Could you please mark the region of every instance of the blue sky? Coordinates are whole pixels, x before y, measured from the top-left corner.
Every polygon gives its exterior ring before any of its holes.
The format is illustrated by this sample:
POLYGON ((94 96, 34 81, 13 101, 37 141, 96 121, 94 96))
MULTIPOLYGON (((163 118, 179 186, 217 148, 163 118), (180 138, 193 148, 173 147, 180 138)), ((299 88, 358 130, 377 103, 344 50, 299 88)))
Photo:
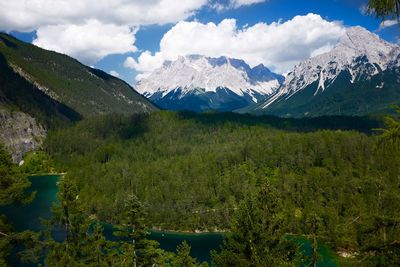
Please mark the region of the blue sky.
MULTIPOLYGON (((87 13, 72 6, 64 13, 70 14, 59 20, 64 14, 59 15, 55 14, 54 7, 43 14, 48 20, 42 20, 29 13, 32 8, 24 10, 14 10, 27 17, 25 25, 10 18, 0 21, 0 25, 7 25, 2 30, 9 32, 19 39, 29 42, 33 41, 43 47, 65 53, 75 57, 87 64, 108 72, 114 71, 123 79, 131 84, 135 84, 135 77, 139 74, 148 72, 159 66, 160 62, 166 59, 172 59, 181 53, 184 54, 192 52, 191 47, 197 45, 197 38, 189 38, 192 27, 197 34, 214 41, 213 36, 206 32, 213 28, 214 34, 226 34, 228 50, 218 45, 213 51, 213 45, 210 41, 210 50, 204 48, 207 44, 197 47, 192 51, 206 54, 210 56, 217 56, 213 52, 230 56, 241 57, 253 64, 262 63, 278 72, 285 72, 298 60, 311 55, 315 50, 329 48, 334 41, 321 33, 311 45, 314 49, 303 53, 300 57, 288 58, 283 56, 279 57, 263 54, 263 46, 243 43, 237 35, 242 31, 246 31, 248 37, 254 29, 254 34, 262 34, 260 41, 282 35, 287 27, 288 35, 304 32, 305 36, 311 32, 313 28, 301 26, 307 24, 308 14, 312 13, 321 17, 321 19, 313 17, 316 28, 329 31, 340 36, 340 28, 359 25, 377 34, 385 40, 396 43, 400 35, 400 27, 396 25, 381 27, 381 21, 362 12, 367 0, 267 0, 231 0, 219 1, 193 0, 191 4, 181 9, 172 7, 168 14, 158 10, 159 6, 144 5, 140 0, 133 6, 124 7, 124 1, 120 0, 122 9, 131 9, 131 14, 138 10, 144 13, 150 10, 148 17, 144 16, 135 21, 129 18, 129 14, 120 15, 124 12, 112 14, 105 20, 101 12, 95 13, 87 13), (237 46, 249 44, 249 50, 255 50, 252 55, 237 46), (101 22, 82 27, 88 20, 97 20, 101 22), (160 48, 160 42, 166 34, 171 36, 165 39, 164 48, 160 48), (285 24, 284 27, 269 27, 272 23, 285 24), (300 16, 297 23, 284 23, 293 20, 295 16, 300 16), (81 39, 85 46, 76 48, 74 43, 80 43, 81 39), (57 32, 64 33, 64 40, 57 36, 57 32), (79 30, 91 32, 83 34, 79 39, 79 30), (174 46, 174 41, 187 43, 174 46), (263 29, 257 31, 255 25, 261 25, 263 29), (82 22, 75 18, 75 14, 82 17, 82 22), (176 19, 171 13, 177 10, 176 19), (119 35, 121 39, 109 39, 119 35), (94 52, 93 56, 86 56, 90 52, 94 52), (287 61, 281 65, 281 58, 287 61), (227 26, 220 24, 223 20, 227 26), (70 33, 76 33, 70 38, 70 33), (326 43, 321 42, 325 37, 326 43), (159 12, 159 16, 152 15, 159 12), (278 33, 274 35, 275 28, 278 33), (231 43, 238 41, 237 45, 231 43), (179 21, 189 22, 184 24, 179 21), (130 62, 126 63, 129 56, 130 62), (332 25, 325 24, 332 22, 332 25), (103 25, 108 25, 106 29, 103 25)), ((267 44, 264 49, 275 51, 273 44, 267 44)), ((285 41, 295 43, 297 39, 295 35, 292 40, 285 41)), ((293 46, 294 50, 298 49, 304 46, 293 46)), ((214 38, 220 43, 225 39, 214 38)), ((182 1, 176 0, 177 6, 182 1)), ((292 44, 285 44, 290 49, 292 44)), ((50 0, 42 0, 45 4, 50 0)))

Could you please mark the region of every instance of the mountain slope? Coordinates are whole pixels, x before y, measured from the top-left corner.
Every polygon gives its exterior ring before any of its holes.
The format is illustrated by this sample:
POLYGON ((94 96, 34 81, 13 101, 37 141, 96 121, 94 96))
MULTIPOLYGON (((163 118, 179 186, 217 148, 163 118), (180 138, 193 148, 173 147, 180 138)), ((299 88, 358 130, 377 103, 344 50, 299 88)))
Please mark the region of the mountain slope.
POLYGON ((213 110, 228 111, 243 107, 258 102, 274 92, 284 80, 283 76, 273 73, 267 68, 261 64, 252 68, 242 60, 228 58, 226 57, 212 58, 199 55, 180 56, 177 61, 166 61, 161 68, 157 69, 146 78, 141 80, 137 83, 137 90, 161 107, 166 109, 179 110, 183 109, 196 111, 213 110))
POLYGON ((31 44, 22 42, 4 33, 0 33, 0 103, 15 106, 26 112, 40 114, 46 117, 47 123, 51 124, 49 117, 56 117, 60 119, 74 120, 82 117, 111 112, 124 113, 148 112, 158 109, 139 94, 131 87, 123 81, 105 73, 105 72, 88 67, 65 55, 42 49, 31 44))
POLYGON ((4 33, 0 33, 0 132, 0 140, 12 153, 14 162, 19 162, 25 153, 40 146, 48 129, 60 127, 89 116, 106 113, 146 113, 157 110, 155 106, 124 82, 99 70, 90 68, 67 56, 39 48, 33 45, 22 42, 4 33))
POLYGON ((353 27, 348 29, 346 33, 331 51, 309 59, 295 66, 294 70, 288 74, 285 82, 276 92, 263 102, 244 110, 256 113, 263 113, 294 117, 328 115, 364 115, 384 111, 392 104, 400 103, 400 84, 399 65, 400 48, 382 40, 376 35, 360 27, 353 27))

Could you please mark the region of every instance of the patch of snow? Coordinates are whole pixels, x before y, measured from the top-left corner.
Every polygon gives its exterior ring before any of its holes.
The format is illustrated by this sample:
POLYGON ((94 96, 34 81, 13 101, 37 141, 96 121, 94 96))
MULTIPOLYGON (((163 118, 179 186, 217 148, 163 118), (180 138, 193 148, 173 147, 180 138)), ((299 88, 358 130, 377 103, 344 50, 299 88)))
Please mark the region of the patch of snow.
POLYGON ((200 89, 206 92, 215 92, 219 88, 227 88, 239 96, 250 95, 254 102, 257 100, 256 95, 271 95, 280 86, 283 76, 277 75, 261 64, 252 68, 242 60, 228 58, 226 57, 212 58, 199 55, 180 56, 176 61, 166 61, 161 68, 156 70, 146 78, 141 80, 137 83, 135 88, 146 97, 150 97, 155 94, 160 95, 163 97, 171 92, 175 92, 179 90, 182 94, 179 98, 189 93, 201 93, 200 89))
POLYGON ((291 72, 287 74, 284 84, 268 100, 260 106, 263 110, 282 97, 288 98, 318 80, 318 86, 315 95, 329 87, 342 71, 346 70, 351 74, 350 82, 353 83, 362 76, 365 77, 371 77, 393 66, 398 66, 400 57, 400 47, 380 39, 377 35, 359 26, 355 26, 348 29, 331 51, 315 56, 297 64, 291 72))

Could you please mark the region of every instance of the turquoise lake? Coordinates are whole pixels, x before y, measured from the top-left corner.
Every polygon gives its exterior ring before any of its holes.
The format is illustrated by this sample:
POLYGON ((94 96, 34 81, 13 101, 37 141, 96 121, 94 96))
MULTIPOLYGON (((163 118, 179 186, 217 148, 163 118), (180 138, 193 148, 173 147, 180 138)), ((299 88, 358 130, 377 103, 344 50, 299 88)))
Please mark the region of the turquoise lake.
MULTIPOLYGON (((57 182, 60 176, 54 175, 47 175, 45 176, 33 176, 29 178, 32 184, 30 190, 37 192, 36 197, 33 202, 25 206, 14 206, 3 207, 0 209, 1 213, 5 213, 13 224, 16 230, 21 231, 26 229, 37 231, 43 229, 40 218, 47 219, 51 218, 51 206, 57 199, 57 190, 58 192, 57 182)), ((213 233, 204 233, 200 234, 151 231, 150 238, 159 242, 161 248, 170 251, 175 251, 176 246, 185 240, 192 248, 191 255, 199 261, 210 261, 210 251, 219 249, 222 244, 223 238, 223 234, 213 233)), ((334 254, 327 246, 319 246, 320 260, 317 266, 329 267, 337 266, 334 254)), ((298 239, 305 254, 311 253, 311 245, 309 241, 304 239, 298 239)), ((112 236, 112 230, 110 225, 105 225, 105 232, 106 236, 112 236)))

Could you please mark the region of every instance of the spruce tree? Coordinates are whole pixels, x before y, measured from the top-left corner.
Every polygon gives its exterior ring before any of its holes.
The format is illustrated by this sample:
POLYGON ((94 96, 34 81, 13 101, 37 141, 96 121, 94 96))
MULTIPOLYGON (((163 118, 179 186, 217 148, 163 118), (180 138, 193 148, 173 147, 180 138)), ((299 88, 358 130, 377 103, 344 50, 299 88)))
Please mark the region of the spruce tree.
POLYGON ((260 188, 256 194, 251 194, 244 199, 235 215, 232 226, 232 233, 225 239, 223 249, 220 254, 213 253, 212 257, 213 265, 218 266, 276 266, 284 264, 293 266, 297 258, 296 255, 297 247, 293 242, 285 238, 285 226, 282 212, 281 201, 276 190, 267 182, 260 188))
MULTIPOLYGON (((27 194, 26 190, 30 187, 30 183, 26 176, 20 171, 17 165, 13 164, 11 156, 2 144, 0 144, 0 206, 3 206, 13 204, 26 204, 32 201, 35 195, 35 193, 27 194)), ((7 218, 4 214, 0 214, 0 266, 7 266, 6 258, 10 255, 11 251, 16 244, 23 244, 25 240, 27 242, 35 237, 34 233, 27 231, 19 233, 13 231, 12 225, 8 222, 7 218)))

